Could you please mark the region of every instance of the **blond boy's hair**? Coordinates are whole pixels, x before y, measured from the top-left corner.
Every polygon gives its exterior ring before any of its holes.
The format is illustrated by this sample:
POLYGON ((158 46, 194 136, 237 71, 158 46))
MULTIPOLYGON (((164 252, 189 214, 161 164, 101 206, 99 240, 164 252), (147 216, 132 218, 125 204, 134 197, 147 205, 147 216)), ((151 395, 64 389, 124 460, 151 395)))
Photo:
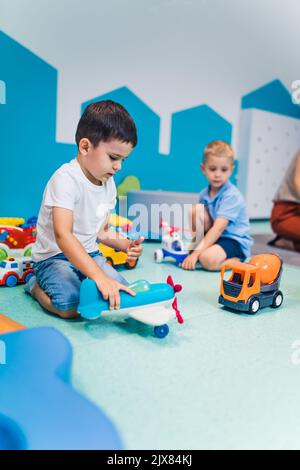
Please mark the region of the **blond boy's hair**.
POLYGON ((232 164, 234 163, 234 153, 232 148, 231 145, 224 141, 220 140, 217 140, 210 143, 205 147, 203 157, 203 163, 205 164, 210 156, 223 157, 225 156, 229 158, 232 164))

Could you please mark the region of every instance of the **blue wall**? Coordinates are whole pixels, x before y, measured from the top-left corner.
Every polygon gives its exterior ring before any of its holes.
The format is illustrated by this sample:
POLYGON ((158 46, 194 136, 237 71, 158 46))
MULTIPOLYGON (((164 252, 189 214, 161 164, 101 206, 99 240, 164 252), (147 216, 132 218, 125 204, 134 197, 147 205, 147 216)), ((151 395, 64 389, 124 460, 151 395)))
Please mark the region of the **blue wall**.
POLYGON ((1 68, 0 76, 6 85, 6 104, 0 106, 1 152, 1 169, 0 212, 1 216, 17 216, 26 217, 37 213, 40 205, 43 189, 51 173, 64 162, 74 155, 75 146, 55 143, 56 117, 57 71, 52 67, 0 31, 1 68))
MULTIPOLYGON (((0 122, 2 149, 1 155, 2 179, 0 196, 0 216, 20 216, 27 217, 38 212, 45 184, 56 168, 76 155, 76 146, 57 143, 55 139, 56 121, 57 71, 48 64, 2 32, 0 32, 1 65, 0 76, 7 88, 6 104, 0 106, 0 122)), ((128 175, 133 175, 140 179, 142 189, 160 189, 176 191, 199 191, 206 183, 199 169, 203 147, 211 140, 219 138, 231 141, 231 124, 207 106, 201 106, 176 113, 172 116, 171 147, 170 155, 159 154, 160 117, 125 86, 107 94, 98 96, 83 104, 82 110, 92 101, 110 98, 123 104, 133 116, 138 128, 139 143, 123 170, 116 178, 117 185, 128 175)))
MULTIPOLYGON (((21 216, 26 218, 38 213, 44 187, 52 173, 62 164, 72 159, 76 155, 77 149, 75 144, 64 144, 56 142, 57 90, 57 70, 2 32, 0 32, 0 44, 1 58, 0 79, 5 86, 6 96, 2 95, 0 108, 1 156, 0 216, 21 216)), ((171 140, 170 153, 167 155, 159 153, 160 117, 135 94, 125 86, 93 98, 82 104, 82 111, 90 102, 108 98, 118 101, 128 109, 137 124, 139 141, 138 145, 116 178, 117 185, 128 175, 134 175, 140 180, 142 189, 198 192, 205 184, 205 180, 199 168, 203 149, 207 143, 215 139, 221 139, 231 142, 232 134, 232 124, 206 104, 173 113, 171 121, 171 140)), ((242 108, 252 107, 300 118, 300 107, 292 104, 290 94, 278 79, 242 97, 242 108)))

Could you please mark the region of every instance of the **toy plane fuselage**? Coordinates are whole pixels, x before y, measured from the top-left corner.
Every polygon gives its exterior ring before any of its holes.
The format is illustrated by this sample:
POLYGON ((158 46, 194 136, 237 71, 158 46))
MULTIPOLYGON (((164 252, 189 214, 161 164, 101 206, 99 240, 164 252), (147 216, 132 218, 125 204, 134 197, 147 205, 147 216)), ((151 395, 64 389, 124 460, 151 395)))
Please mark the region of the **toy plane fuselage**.
POLYGON ((95 319, 99 318, 101 314, 109 314, 113 313, 132 318, 148 325, 157 326, 163 325, 169 322, 169 320, 176 317, 172 306, 175 296, 173 288, 168 283, 150 284, 150 290, 143 292, 137 292, 134 297, 125 292, 120 291, 121 303, 121 308, 117 310, 110 310, 108 301, 104 300, 94 281, 87 279, 82 282, 80 292, 80 302, 78 307, 78 311, 83 318, 90 319, 95 319))

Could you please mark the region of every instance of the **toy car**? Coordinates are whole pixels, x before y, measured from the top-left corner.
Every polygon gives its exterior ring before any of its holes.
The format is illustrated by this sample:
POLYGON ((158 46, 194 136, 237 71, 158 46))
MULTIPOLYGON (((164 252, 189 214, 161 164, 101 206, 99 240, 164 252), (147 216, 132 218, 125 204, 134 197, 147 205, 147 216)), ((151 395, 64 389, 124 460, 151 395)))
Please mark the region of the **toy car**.
POLYGON ((32 247, 36 240, 36 225, 31 225, 24 228, 15 226, 5 225, 0 225, 0 261, 10 256, 15 257, 26 256, 30 256, 32 247))
POLYGON ((38 218, 35 216, 31 216, 31 217, 27 219, 24 223, 20 225, 20 227, 25 228, 30 228, 28 227, 36 228, 38 218))
POLYGON ((0 262, 0 284, 9 287, 13 287, 20 283, 27 283, 29 279, 33 276, 33 270, 32 261, 30 257, 20 257, 17 259, 10 257, 0 262))
POLYGON ((100 251, 107 261, 107 263, 114 267, 118 267, 123 266, 127 269, 133 269, 137 264, 138 260, 134 261, 131 261, 127 262, 127 254, 124 252, 117 250, 114 249, 103 244, 104 243, 99 243, 98 245, 100 251))
POLYGON ((189 250, 185 247, 185 243, 179 233, 180 232, 192 232, 174 226, 170 226, 164 222, 161 223, 162 231, 162 248, 155 250, 154 254, 154 258, 157 263, 161 263, 166 257, 170 257, 175 259, 176 265, 180 265, 189 254, 189 250))
POLYGON ((229 262, 224 264, 221 271, 221 285, 220 290, 219 303, 229 308, 251 314, 257 313, 260 308, 266 307, 279 308, 283 301, 283 295, 279 288, 282 271, 282 261, 278 255, 274 254, 261 254, 253 257, 246 263, 236 262, 229 262), (226 270, 230 270, 228 280, 224 279, 226 270))
MULTIPOLYGON (((121 303, 121 309, 112 311, 119 316, 131 317, 143 323, 154 326, 154 333, 156 337, 161 338, 165 337, 169 332, 168 322, 172 318, 176 317, 179 323, 184 323, 177 306, 177 300, 174 294, 182 290, 182 285, 174 285, 172 278, 168 276, 167 283, 151 284, 143 279, 128 286, 136 292, 136 296, 132 296, 125 292, 120 291, 121 303)), ((112 314, 109 306, 108 301, 104 300, 94 281, 88 279, 82 280, 80 291, 80 302, 78 307, 78 311, 83 318, 90 319, 96 319, 103 314, 112 314)))

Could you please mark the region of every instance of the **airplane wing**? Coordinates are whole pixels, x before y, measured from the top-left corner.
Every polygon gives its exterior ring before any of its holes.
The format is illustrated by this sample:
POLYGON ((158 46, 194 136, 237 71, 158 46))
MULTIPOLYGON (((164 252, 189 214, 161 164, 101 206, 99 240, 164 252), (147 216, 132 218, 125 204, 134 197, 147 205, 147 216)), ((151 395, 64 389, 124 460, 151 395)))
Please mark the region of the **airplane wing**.
POLYGON ((169 322, 170 318, 172 318, 172 310, 168 309, 163 305, 153 306, 146 306, 140 307, 133 309, 128 312, 128 316, 143 323, 155 326, 158 326, 169 322))

